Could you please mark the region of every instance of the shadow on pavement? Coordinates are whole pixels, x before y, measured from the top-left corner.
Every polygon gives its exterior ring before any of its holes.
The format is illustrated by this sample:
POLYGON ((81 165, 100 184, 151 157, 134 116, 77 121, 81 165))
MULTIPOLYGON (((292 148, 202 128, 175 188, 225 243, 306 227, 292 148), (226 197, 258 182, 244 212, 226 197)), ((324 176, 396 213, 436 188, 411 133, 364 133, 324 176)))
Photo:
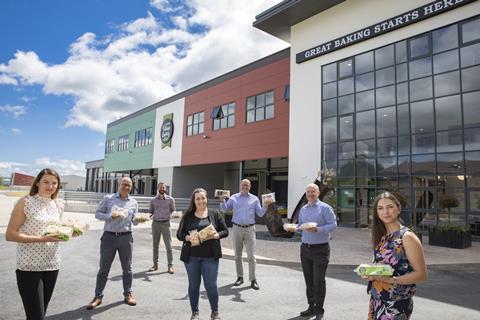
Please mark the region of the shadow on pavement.
POLYGON ((87 310, 85 305, 78 308, 74 310, 67 311, 59 314, 48 316, 47 315, 46 320, 79 320, 77 319, 86 320, 91 320, 93 316, 97 315, 108 310, 123 304, 125 303, 122 299, 121 301, 115 302, 108 305, 99 306, 92 310, 87 310))
MULTIPOLYGON (((142 279, 143 281, 152 282, 151 277, 160 276, 158 275, 167 274, 169 273, 167 271, 159 272, 154 272, 142 271, 133 274, 133 279, 142 279)), ((108 279, 108 280, 115 281, 121 281, 122 279, 122 275, 117 275, 108 279)))

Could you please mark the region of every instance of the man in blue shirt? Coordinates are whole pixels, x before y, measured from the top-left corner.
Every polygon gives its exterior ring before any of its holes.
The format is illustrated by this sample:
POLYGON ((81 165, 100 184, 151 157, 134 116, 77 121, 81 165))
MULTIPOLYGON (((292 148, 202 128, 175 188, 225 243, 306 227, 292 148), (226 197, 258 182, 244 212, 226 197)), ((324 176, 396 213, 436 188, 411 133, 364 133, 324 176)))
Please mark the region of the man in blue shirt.
POLYGON ((236 265, 237 279, 234 285, 237 286, 243 284, 243 272, 242 255, 243 247, 245 244, 249 266, 249 280, 253 289, 260 290, 255 275, 256 260, 254 255, 256 242, 255 233, 255 213, 261 218, 265 213, 265 209, 261 207, 258 197, 250 193, 251 184, 248 179, 243 179, 240 184, 240 192, 235 194, 225 201, 225 197, 221 197, 220 207, 222 211, 233 210, 232 223, 233 223, 232 234, 232 238, 236 265))
POLYGON ((337 228, 336 217, 331 206, 319 200, 318 198, 320 194, 319 187, 315 184, 309 184, 306 188, 306 196, 308 203, 301 208, 299 215, 299 224, 312 223, 312 227, 305 229, 302 233, 302 242, 300 250, 300 255, 302 267, 306 285, 306 293, 309 306, 306 310, 300 313, 301 316, 308 317, 315 315, 317 320, 323 319, 324 309, 323 309, 326 291, 325 277, 330 255, 330 248, 329 246, 330 234, 337 228))
POLYGON ((100 255, 100 268, 97 275, 95 292, 95 296, 91 302, 87 305, 87 309, 93 309, 102 303, 103 293, 108 277, 109 272, 117 251, 118 251, 123 272, 122 276, 124 292, 124 300, 128 305, 135 306, 136 302, 132 295, 132 289, 131 291, 133 277, 132 268, 133 237, 132 234, 132 223, 137 224, 134 219, 138 211, 138 206, 137 201, 129 196, 131 190, 133 185, 132 180, 128 177, 123 177, 119 184, 119 191, 114 194, 106 196, 99 205, 96 212, 95 217, 100 220, 105 221, 104 228, 104 232, 101 238, 100 255))

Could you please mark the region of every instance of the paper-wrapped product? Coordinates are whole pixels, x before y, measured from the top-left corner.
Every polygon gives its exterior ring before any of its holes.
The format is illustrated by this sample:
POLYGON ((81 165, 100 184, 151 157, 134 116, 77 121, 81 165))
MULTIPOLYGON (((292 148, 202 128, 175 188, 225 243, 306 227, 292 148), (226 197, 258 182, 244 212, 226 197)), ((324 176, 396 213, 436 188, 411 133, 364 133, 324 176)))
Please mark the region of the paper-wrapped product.
POLYGON ((392 276, 393 274, 393 269, 390 265, 386 264, 361 264, 353 271, 355 272, 360 276, 392 276))
POLYGON ((217 232, 213 225, 211 224, 210 224, 198 232, 199 238, 201 242, 208 240, 214 236, 217 232))
POLYGON ((72 227, 72 237, 77 237, 82 235, 89 230, 89 225, 87 224, 71 218, 62 221, 62 226, 72 227))

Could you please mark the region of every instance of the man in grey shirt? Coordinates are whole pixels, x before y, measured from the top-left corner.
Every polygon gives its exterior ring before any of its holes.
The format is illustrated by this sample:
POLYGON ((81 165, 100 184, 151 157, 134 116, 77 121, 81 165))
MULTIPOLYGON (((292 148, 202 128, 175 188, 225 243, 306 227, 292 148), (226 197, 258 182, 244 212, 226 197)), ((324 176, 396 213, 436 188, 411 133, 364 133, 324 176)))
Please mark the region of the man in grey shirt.
POLYGON ((172 245, 170 226, 170 217, 172 212, 175 211, 175 202, 173 198, 166 194, 166 183, 160 182, 157 187, 158 193, 151 201, 149 211, 151 215, 152 219, 153 258, 153 266, 148 270, 151 272, 158 270, 159 243, 162 236, 166 249, 168 266, 167 273, 174 274, 173 264, 172 245))

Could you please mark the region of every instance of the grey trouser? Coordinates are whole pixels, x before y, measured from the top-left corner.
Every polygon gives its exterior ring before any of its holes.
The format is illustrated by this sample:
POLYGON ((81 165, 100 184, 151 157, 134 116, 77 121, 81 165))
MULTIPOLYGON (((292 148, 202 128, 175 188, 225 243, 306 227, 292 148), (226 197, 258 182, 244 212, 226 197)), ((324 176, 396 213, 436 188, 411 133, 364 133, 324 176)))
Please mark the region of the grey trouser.
POLYGON ((154 265, 158 265, 159 253, 159 243, 162 236, 163 236, 163 240, 166 248, 167 256, 168 267, 173 266, 172 243, 171 233, 170 228, 170 221, 161 222, 159 221, 152 221, 152 228, 153 250, 153 261, 154 265))
POLYGON ((97 275, 95 293, 95 297, 103 297, 103 291, 107 282, 109 272, 117 251, 118 251, 122 269, 122 277, 124 293, 125 296, 131 292, 132 282, 133 278, 132 267, 133 237, 131 232, 129 233, 115 234, 107 232, 104 232, 101 238, 100 255, 100 268, 97 275))
POLYGON ((242 258, 243 246, 245 245, 249 266, 249 281, 256 280, 255 271, 256 266, 255 251, 256 240, 255 233, 255 226, 244 228, 233 224, 232 231, 232 238, 235 258, 237 277, 243 277, 243 271, 242 258))

